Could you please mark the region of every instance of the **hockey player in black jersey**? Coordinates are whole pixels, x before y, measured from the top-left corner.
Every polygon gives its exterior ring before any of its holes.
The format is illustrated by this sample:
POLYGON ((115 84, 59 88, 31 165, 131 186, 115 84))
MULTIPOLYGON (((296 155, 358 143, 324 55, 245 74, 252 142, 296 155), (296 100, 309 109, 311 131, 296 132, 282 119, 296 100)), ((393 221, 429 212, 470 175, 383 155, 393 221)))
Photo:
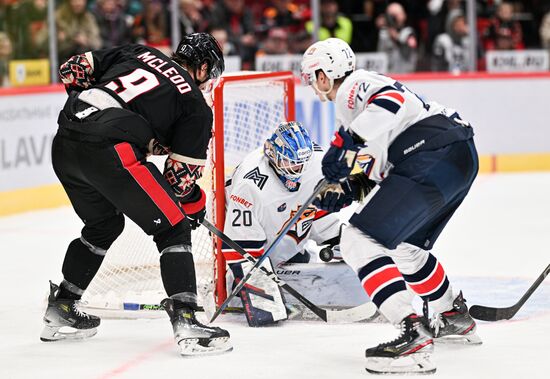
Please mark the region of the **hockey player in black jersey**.
POLYGON ((197 309, 196 281, 191 242, 191 229, 195 229, 205 217, 205 193, 195 181, 201 177, 206 160, 207 148, 211 135, 212 113, 205 101, 200 89, 221 75, 224 69, 224 60, 217 41, 206 32, 185 36, 171 58, 156 49, 139 45, 129 45, 111 49, 94 51, 72 57, 60 67, 60 76, 70 95, 58 119, 59 128, 52 147, 53 167, 69 198, 75 211, 84 223, 81 235, 69 244, 62 267, 64 279, 58 287, 53 282, 44 321, 46 325, 41 336, 43 341, 92 337, 101 321, 97 317, 83 313, 76 305, 99 268, 109 248, 124 228, 124 215, 129 217, 154 239, 159 251, 162 282, 169 297, 162 302, 172 322, 175 337, 183 355, 209 354, 230 351, 229 333, 225 330, 200 324, 194 316, 197 309), (163 174, 145 158, 150 154, 168 154, 163 174), (67 326, 77 330, 66 334, 60 329, 67 326))

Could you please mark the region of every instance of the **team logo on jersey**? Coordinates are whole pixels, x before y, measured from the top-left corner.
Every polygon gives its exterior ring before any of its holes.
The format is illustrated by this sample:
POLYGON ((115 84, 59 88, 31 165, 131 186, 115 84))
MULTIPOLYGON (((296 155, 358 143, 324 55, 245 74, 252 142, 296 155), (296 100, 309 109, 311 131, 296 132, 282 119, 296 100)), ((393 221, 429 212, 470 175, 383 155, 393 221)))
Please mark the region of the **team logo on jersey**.
POLYGON ((283 212, 285 209, 286 211, 287 205, 288 204, 284 203, 280 205, 277 209, 278 212, 283 212))
POLYGON ((369 175, 375 162, 375 158, 372 155, 368 154, 358 154, 357 157, 357 163, 363 172, 367 175, 369 175))
POLYGON ((268 177, 268 175, 261 174, 258 167, 257 167, 252 170, 246 174, 244 175, 244 179, 249 179, 253 181, 261 190, 264 186, 267 181, 268 177))
MULTIPOLYGON (((315 207, 311 206, 306 209, 298 220, 295 224, 287 233, 287 235, 293 238, 296 242, 297 245, 302 241, 307 238, 317 211, 315 207)), ((291 211, 289 217, 285 222, 281 228, 277 233, 278 235, 281 230, 285 228, 288 223, 294 216, 297 212, 301 205, 299 205, 291 211)))

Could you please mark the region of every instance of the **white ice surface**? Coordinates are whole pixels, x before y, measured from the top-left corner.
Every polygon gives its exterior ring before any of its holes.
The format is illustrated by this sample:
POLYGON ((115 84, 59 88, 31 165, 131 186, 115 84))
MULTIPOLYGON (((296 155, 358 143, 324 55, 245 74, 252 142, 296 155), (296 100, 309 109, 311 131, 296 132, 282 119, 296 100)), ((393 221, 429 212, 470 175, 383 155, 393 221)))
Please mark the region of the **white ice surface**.
MULTIPOLYGON (((186 359, 180 357, 172 340, 172 332, 168 320, 104 320, 97 335, 88 341, 44 343, 39 341, 48 278, 59 282, 62 262, 67 243, 79 234, 81 224, 69 207, 0 218, 0 248, 2 260, 0 266, 0 378, 184 378, 188 379, 231 378, 240 379, 267 378, 365 378, 370 376, 364 369, 364 348, 393 338, 398 332, 388 324, 366 324, 328 325, 317 322, 291 321, 277 328, 249 329, 241 317, 223 316, 218 324, 231 332, 234 351, 221 356, 186 359)), ((434 253, 440 259, 456 288, 463 288, 470 304, 507 306, 513 304, 550 261, 547 239, 550 233, 550 174, 480 175, 471 193, 441 236, 434 253)), ((484 342, 483 346, 437 346, 433 359, 439 368, 434 378, 549 378, 550 342, 550 278, 512 321, 479 324, 478 331, 484 342)))

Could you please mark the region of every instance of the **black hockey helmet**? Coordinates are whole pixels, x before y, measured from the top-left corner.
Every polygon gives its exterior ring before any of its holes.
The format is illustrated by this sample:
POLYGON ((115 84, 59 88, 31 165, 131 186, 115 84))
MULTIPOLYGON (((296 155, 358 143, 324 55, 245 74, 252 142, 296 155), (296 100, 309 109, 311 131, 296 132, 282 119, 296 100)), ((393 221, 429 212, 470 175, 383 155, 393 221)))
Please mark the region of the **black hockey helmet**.
POLYGON ((206 80, 219 78, 225 69, 223 54, 219 44, 214 37, 207 33, 193 33, 183 37, 174 53, 176 58, 180 58, 183 62, 197 70, 206 62, 208 66, 207 72, 208 76, 206 80))

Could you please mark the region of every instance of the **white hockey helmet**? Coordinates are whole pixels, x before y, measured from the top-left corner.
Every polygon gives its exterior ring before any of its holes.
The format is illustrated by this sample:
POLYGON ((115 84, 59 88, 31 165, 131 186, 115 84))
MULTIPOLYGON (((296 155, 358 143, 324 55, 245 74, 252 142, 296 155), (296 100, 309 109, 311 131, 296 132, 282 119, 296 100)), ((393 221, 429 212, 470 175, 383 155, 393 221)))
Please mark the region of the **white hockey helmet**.
POLYGON ((344 77, 355 70, 356 66, 356 57, 350 46, 343 40, 336 38, 331 38, 315 43, 308 48, 303 56, 301 64, 301 77, 303 85, 312 86, 326 98, 326 94, 331 91, 335 80, 344 77), (329 79, 331 84, 329 91, 320 91, 317 86, 317 81, 316 72, 321 69, 329 79))

